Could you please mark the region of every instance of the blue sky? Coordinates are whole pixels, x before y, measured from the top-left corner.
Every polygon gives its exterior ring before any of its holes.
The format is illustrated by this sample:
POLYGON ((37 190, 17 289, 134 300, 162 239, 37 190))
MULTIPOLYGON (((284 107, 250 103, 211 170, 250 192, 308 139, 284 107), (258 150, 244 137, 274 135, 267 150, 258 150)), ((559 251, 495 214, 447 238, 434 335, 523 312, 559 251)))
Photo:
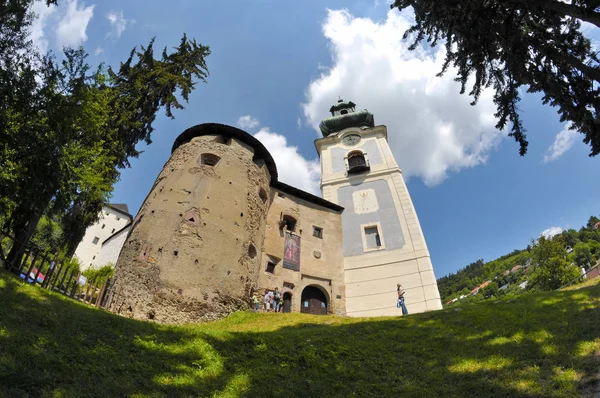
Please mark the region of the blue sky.
MULTIPOLYGON (((523 246, 549 228, 579 228, 591 214, 600 215, 600 159, 587 157, 588 151, 579 134, 567 131, 552 108, 542 106, 539 97, 527 95, 520 105, 530 141, 529 154, 520 158, 516 144, 494 129, 493 104, 485 94, 477 107, 470 107, 468 97, 459 95, 451 74, 441 79, 436 77, 444 49, 408 51, 401 37, 412 15, 391 10, 385 2, 364 1, 329 1, 282 2, 266 0, 250 2, 166 1, 105 1, 59 0, 59 8, 34 7, 40 16, 33 28, 34 42, 43 49, 57 51, 64 45, 84 45, 92 64, 103 62, 117 67, 133 47, 156 37, 156 50, 177 45, 183 33, 212 48, 207 60, 210 73, 207 84, 199 83, 185 110, 176 112, 174 121, 159 115, 154 125, 153 142, 121 177, 114 190, 112 202, 126 203, 135 214, 166 160, 175 137, 190 126, 208 121, 239 125, 262 140, 274 156, 284 182, 318 193, 318 162, 313 142, 318 136, 315 127, 339 95, 373 112, 376 123, 388 125, 390 145, 403 171, 423 228, 438 278, 480 258, 490 260, 523 246)), ((599 33, 586 27, 595 40, 599 33)))

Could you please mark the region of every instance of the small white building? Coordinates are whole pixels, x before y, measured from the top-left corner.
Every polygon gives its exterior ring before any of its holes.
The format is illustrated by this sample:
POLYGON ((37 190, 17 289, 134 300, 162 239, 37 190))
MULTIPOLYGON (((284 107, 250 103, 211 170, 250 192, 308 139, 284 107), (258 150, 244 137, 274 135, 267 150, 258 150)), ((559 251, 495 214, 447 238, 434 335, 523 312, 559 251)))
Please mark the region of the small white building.
POLYGON ((115 263, 131 226, 133 218, 129 212, 126 204, 108 204, 104 206, 98 221, 94 224, 87 228, 85 235, 75 251, 75 256, 80 262, 82 271, 91 267, 97 268, 110 263, 115 263))

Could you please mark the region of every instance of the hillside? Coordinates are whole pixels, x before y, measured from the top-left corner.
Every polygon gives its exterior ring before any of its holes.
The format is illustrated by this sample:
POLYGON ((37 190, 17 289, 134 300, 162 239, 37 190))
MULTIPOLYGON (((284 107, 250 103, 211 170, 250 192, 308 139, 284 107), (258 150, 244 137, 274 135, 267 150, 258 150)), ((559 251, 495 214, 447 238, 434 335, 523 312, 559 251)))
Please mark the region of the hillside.
MULTIPOLYGON (((505 286, 509 292, 517 294, 523 291, 518 285, 525 281, 529 280, 536 270, 542 271, 536 261, 538 245, 535 241, 522 250, 515 250, 494 260, 486 262, 480 259, 449 275, 442 277, 437 280, 441 298, 444 303, 450 299, 457 298, 462 295, 468 295, 475 288, 489 280, 493 281, 498 287, 505 286), (528 275, 524 268, 531 264, 528 275), (519 270, 512 270, 516 267, 524 267, 519 270)), ((600 218, 591 215, 586 225, 582 226, 578 231, 573 229, 565 230, 552 238, 548 239, 560 247, 561 255, 566 265, 571 263, 576 270, 564 267, 560 270, 565 272, 564 281, 572 280, 572 275, 579 276, 581 267, 587 269, 600 260, 600 218)), ((562 278, 553 289, 563 285, 562 278)), ((556 275, 556 270, 552 270, 549 274, 556 275)))
POLYGON ((90 396, 340 396, 499 396, 562 397, 591 393, 600 363, 600 286, 555 293, 526 294, 516 300, 462 305, 460 311, 454 309, 395 318, 359 319, 311 316, 300 314, 269 314, 237 313, 220 322, 182 326, 167 326, 125 319, 25 284, 0 271, 0 396, 12 397, 31 396, 75 397, 90 396))

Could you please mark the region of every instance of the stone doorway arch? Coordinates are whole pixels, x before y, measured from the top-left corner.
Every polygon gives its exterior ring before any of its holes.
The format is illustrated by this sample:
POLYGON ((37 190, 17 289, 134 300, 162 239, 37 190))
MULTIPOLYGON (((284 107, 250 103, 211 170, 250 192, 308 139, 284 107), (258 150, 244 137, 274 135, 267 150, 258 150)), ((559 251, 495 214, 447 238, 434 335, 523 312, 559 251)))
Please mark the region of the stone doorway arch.
POLYGON ((292 294, 289 292, 285 292, 283 295, 283 307, 282 311, 283 313, 287 313, 291 312, 292 300, 292 294))
POLYGON ((309 285, 303 289, 301 297, 301 313, 307 313, 317 315, 327 315, 328 301, 327 296, 320 287, 313 285, 309 285))

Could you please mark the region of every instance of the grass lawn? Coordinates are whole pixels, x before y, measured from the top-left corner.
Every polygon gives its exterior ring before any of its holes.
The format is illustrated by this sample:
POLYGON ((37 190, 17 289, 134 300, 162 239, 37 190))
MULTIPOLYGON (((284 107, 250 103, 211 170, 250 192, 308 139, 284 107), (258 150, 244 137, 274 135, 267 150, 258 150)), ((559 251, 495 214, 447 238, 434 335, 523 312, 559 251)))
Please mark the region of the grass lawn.
POLYGON ((475 303, 432 313, 412 315, 406 317, 361 319, 297 314, 269 314, 237 313, 219 322, 181 326, 165 326, 122 318, 23 283, 0 270, 0 397, 44 396, 53 397, 183 396, 220 397, 352 397, 436 397, 498 397, 502 396, 547 397, 591 396, 600 366, 600 285, 567 291, 524 295, 513 301, 475 303))

